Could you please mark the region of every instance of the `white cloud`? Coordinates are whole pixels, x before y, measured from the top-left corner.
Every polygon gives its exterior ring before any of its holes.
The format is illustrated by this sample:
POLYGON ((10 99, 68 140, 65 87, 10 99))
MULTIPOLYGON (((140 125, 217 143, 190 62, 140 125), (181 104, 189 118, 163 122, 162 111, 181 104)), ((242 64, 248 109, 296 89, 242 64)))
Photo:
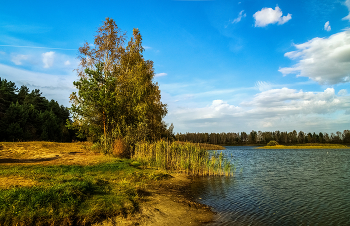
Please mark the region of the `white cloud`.
POLYGON ((29 58, 29 56, 27 55, 17 54, 19 55, 15 55, 11 57, 11 61, 15 64, 18 65, 22 65, 22 61, 30 59, 29 58))
POLYGON ((168 74, 166 73, 158 73, 154 75, 156 76, 154 77, 158 77, 165 76, 168 74))
POLYGON ((1 77, 16 83, 16 86, 26 85, 31 89, 39 89, 47 99, 53 99, 57 101, 65 106, 70 106, 69 101, 69 96, 73 91, 77 91, 73 85, 73 81, 77 79, 77 75, 71 71, 67 74, 60 75, 54 74, 43 73, 35 71, 31 71, 20 69, 2 64, 0 64, 1 77))
MULTIPOLYGON (((350 11, 350 0, 346 0, 343 4, 348 8, 348 11, 350 11)), ((350 12, 349 15, 345 16, 347 17, 342 18, 342 20, 349 20, 350 22, 350 12)))
POLYGON ((64 62, 64 65, 68 66, 71 65, 70 61, 68 60, 64 62))
POLYGON ((50 52, 46 52, 42 54, 42 61, 44 65, 43 67, 45 68, 49 68, 53 66, 54 59, 55 55, 55 52, 51 51, 50 52))
POLYGON ((267 82, 262 81, 258 81, 257 83, 256 81, 255 87, 260 91, 266 91, 270 89, 271 89, 272 86, 273 85, 267 82))
POLYGON ((341 89, 338 93, 338 95, 343 96, 347 95, 347 90, 345 89, 341 89))
POLYGON ((329 31, 331 30, 331 26, 329 25, 329 21, 327 21, 324 26, 324 30, 329 31))
POLYGON ((296 64, 291 67, 281 68, 278 70, 284 75, 293 74, 297 74, 297 76, 307 77, 321 84, 330 84, 345 83, 350 81, 350 30, 347 30, 333 35, 328 38, 315 38, 305 43, 293 45, 298 49, 295 51, 285 53, 285 56, 293 60, 299 60, 296 64))
POLYGON ((298 91, 294 89, 284 88, 280 89, 274 89, 262 92, 258 94, 254 97, 252 101, 243 103, 241 104, 245 106, 254 107, 251 113, 257 113, 259 114, 266 113, 266 116, 277 115, 310 114, 314 113, 319 114, 324 114, 331 113, 337 110, 344 110, 350 107, 350 101, 349 97, 340 97, 335 95, 335 90, 332 88, 328 88, 322 92, 303 92, 302 90, 298 91))
POLYGON ((285 88, 279 89, 272 89, 260 92, 254 96, 242 102, 237 106, 228 103, 222 100, 214 100, 209 106, 201 107, 174 108, 165 119, 169 122, 173 122, 175 126, 175 130, 183 132, 233 132, 257 130, 267 130, 272 131, 277 130, 290 131, 295 130, 322 132, 333 132, 346 129, 350 124, 350 119, 343 113, 350 108, 350 95, 344 95, 345 91, 341 91, 337 96, 333 88, 328 88, 321 92, 303 92, 305 91, 285 88))
POLYGON ((283 15, 281 9, 277 6, 276 5, 275 10, 271 8, 264 8, 261 10, 255 13, 253 16, 255 20, 255 27, 264 27, 270 24, 278 23, 280 25, 285 23, 289 21, 292 17, 291 18, 292 15, 288 13, 287 16, 281 16, 283 15))
POLYGON ((246 13, 243 14, 244 10, 242 10, 238 15, 238 17, 231 22, 233 23, 237 23, 241 21, 242 17, 246 17, 246 13))
POLYGON ((144 46, 142 47, 146 50, 152 49, 153 48, 148 46, 144 46))

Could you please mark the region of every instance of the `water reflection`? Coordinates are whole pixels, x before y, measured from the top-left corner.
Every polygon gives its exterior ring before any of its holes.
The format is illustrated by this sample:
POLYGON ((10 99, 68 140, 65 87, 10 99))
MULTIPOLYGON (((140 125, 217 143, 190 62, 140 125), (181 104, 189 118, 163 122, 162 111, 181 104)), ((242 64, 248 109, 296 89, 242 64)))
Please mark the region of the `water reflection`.
POLYGON ((216 218, 216 222, 210 225, 231 225, 235 222, 239 225, 350 225, 350 150, 257 150, 250 147, 227 147, 226 154, 234 156, 237 171, 234 177, 208 177, 196 179, 193 184, 194 197, 199 201, 213 207, 215 211, 219 212, 216 218), (243 166, 243 173, 239 172, 243 166))

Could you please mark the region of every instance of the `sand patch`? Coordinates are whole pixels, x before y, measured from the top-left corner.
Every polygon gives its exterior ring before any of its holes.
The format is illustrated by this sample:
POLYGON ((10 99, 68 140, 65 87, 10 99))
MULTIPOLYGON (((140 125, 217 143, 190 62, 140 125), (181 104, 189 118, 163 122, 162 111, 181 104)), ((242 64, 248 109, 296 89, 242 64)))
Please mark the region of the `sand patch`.
POLYGON ((146 190, 146 194, 143 198, 143 200, 140 204, 140 212, 126 218, 120 216, 108 219, 93 226, 133 225, 150 226, 167 226, 190 225, 201 225, 207 223, 212 222, 214 214, 208 206, 194 202, 190 196, 189 185, 192 181, 183 175, 174 175, 173 179, 162 181, 146 190))
POLYGON ((0 144, 1 148, 0 153, 0 164, 29 164, 52 165, 88 165, 111 161, 110 160, 114 157, 106 156, 100 153, 93 152, 90 148, 92 144, 88 142, 67 143, 45 142, 40 142, 36 141, 34 142, 1 142, 0 144))

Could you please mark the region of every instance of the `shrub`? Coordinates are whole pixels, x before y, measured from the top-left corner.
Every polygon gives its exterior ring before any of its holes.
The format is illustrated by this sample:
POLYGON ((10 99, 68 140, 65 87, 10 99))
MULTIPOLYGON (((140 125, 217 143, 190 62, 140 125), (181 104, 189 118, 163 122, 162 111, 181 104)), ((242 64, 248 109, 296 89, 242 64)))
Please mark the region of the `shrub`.
POLYGON ((272 141, 268 142, 267 146, 276 146, 280 144, 276 141, 274 140, 270 140, 272 141))
POLYGON ((129 157, 129 155, 128 148, 123 139, 119 138, 120 139, 116 139, 113 143, 113 151, 112 149, 113 156, 121 158, 125 158, 129 157))

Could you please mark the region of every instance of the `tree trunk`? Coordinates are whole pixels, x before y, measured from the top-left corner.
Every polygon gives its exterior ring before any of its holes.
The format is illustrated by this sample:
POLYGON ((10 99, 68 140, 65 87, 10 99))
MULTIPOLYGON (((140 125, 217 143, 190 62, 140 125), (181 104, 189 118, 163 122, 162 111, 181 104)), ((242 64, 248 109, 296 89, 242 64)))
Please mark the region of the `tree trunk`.
POLYGON ((104 138, 105 142, 104 140, 105 146, 105 151, 106 149, 106 145, 107 147, 106 141, 107 143, 106 136, 106 116, 104 110, 103 112, 103 117, 104 131, 104 138))

